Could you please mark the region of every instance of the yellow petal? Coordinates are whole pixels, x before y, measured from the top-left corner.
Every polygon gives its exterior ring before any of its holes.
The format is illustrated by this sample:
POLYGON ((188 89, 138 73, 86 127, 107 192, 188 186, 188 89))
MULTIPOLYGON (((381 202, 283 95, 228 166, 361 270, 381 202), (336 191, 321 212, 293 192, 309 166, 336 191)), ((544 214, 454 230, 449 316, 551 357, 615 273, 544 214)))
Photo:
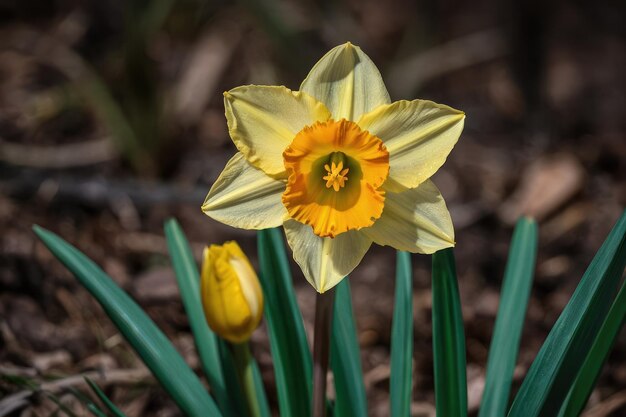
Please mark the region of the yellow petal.
POLYGON ((358 125, 363 129, 380 138, 384 143, 390 155, 390 168, 389 177, 404 187, 409 188, 414 188, 429 178, 442 166, 458 139, 463 128, 465 116, 463 112, 429 101, 416 100, 412 101, 400 101, 380 107, 364 116, 358 121, 358 125))
POLYGON ((223 248, 228 251, 229 257, 229 265, 238 277, 242 292, 252 315, 255 318, 252 320, 258 324, 263 313, 264 301, 262 291, 258 277, 248 258, 235 240, 224 243, 223 248))
POLYGON ((399 193, 387 192, 384 210, 381 217, 376 221, 372 227, 360 230, 377 244, 391 246, 396 249, 416 253, 430 254, 441 249, 454 246, 454 231, 452 221, 442 196, 432 181, 428 180, 416 188, 399 193))
POLYGON ((280 226, 287 216, 287 212, 281 200, 282 194, 285 189, 285 182, 271 178, 262 171, 251 166, 239 151, 227 164, 223 171, 210 190, 202 207, 204 213, 216 220, 234 227, 246 229, 262 229, 280 226))
POLYGON ((335 47, 317 62, 301 85, 300 90, 309 94, 325 104, 331 112, 334 119, 339 120, 343 118, 353 121, 358 120, 362 114, 369 112, 379 106, 390 102, 390 98, 378 69, 368 56, 359 47, 349 43, 335 47))
POLYGON ((310 226, 298 222, 294 220, 287 220, 284 225, 288 243, 293 252, 294 259, 298 264, 309 282, 318 292, 323 293, 336 285, 357 266, 371 245, 371 240, 359 231, 353 230, 343 233, 334 238, 323 238, 316 235, 310 226))
POLYGON ((262 170, 267 174, 278 178, 285 176, 282 153, 291 142, 294 137, 303 127, 329 118, 330 114, 324 105, 304 93, 292 91, 282 86, 257 86, 252 85, 239 87, 224 93, 224 103, 230 136, 240 152, 244 154, 249 163, 262 170))

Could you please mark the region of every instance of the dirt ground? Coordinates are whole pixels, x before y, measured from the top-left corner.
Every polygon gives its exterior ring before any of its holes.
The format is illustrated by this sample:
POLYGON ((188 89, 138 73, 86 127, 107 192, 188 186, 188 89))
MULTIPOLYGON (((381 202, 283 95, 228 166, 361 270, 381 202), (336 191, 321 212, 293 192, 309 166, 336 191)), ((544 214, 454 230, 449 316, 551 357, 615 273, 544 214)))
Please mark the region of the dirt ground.
MULTIPOLYGON (((242 84, 283 84, 295 90, 313 63, 331 47, 349 40, 363 48, 379 66, 393 99, 425 98, 466 111, 465 132, 443 168, 434 178, 452 213, 457 239, 456 255, 467 340, 469 405, 473 416, 478 408, 502 275, 515 218, 529 213, 539 220, 540 236, 536 275, 515 376, 516 388, 593 256, 626 205, 626 6, 619 2, 523 2, 484 0, 469 3, 390 1, 280 1, 202 2, 195 0, 140 2, 43 2, 28 0, 0 5, 0 400, 25 390, 24 381, 48 383, 49 391, 84 415, 88 415, 64 389, 72 385, 84 389, 77 374, 92 374, 129 416, 177 416, 181 413, 161 390, 95 302, 35 238, 30 228, 34 223, 49 228, 88 254, 144 307, 196 370, 200 368, 168 258, 162 229, 165 219, 176 216, 189 238, 198 259, 203 245, 236 239, 256 264, 255 233, 228 228, 201 214, 200 204, 234 149, 226 131, 221 92, 242 84)), ((393 301, 394 251, 374 246, 350 278, 371 416, 388 416, 390 329, 393 301)), ((430 257, 414 255, 414 416, 434 416, 430 303, 430 257)), ((591 399, 585 417, 626 417, 626 333, 622 331, 591 399)), ((253 335, 253 344, 275 413, 277 403, 265 326, 253 335)), ((294 282, 311 342, 314 291, 294 268, 294 282)), ((56 409, 54 402, 41 393, 9 416, 50 416, 56 409)))

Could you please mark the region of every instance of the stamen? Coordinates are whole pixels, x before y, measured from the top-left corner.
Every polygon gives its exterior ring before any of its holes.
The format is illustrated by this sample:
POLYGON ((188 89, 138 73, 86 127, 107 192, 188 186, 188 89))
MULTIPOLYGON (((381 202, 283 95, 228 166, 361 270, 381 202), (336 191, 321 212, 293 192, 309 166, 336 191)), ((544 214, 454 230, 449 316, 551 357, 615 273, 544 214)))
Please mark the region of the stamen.
POLYGON ((324 165, 325 170, 327 171, 327 175, 322 178, 326 181, 326 188, 333 188, 336 192, 345 186, 345 182, 349 178, 345 175, 349 172, 349 168, 343 168, 343 161, 341 161, 337 164, 333 161, 330 166, 327 164, 324 165))

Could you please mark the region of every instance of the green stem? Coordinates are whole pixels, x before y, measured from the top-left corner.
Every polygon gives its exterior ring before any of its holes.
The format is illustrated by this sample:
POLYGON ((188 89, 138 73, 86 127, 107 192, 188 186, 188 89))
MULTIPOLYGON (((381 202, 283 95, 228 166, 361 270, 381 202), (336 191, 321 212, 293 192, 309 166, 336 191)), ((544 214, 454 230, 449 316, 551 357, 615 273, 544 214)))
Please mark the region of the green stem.
POLYGON ((329 359, 331 329, 334 295, 334 288, 323 294, 318 293, 316 299, 316 307, 314 331, 313 370, 313 402, 312 417, 326 417, 326 387, 329 359))
POLYGON ((250 350, 248 341, 238 344, 232 344, 233 352, 239 380, 241 386, 244 392, 245 397, 249 414, 252 417, 262 417, 262 413, 260 407, 254 382, 253 359, 250 350))

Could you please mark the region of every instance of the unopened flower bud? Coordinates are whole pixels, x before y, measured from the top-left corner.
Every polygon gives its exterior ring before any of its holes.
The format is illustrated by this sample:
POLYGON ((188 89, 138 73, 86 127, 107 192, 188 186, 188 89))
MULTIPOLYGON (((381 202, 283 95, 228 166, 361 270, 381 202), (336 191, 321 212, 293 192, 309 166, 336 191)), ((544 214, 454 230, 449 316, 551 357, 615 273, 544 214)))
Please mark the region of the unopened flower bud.
POLYGON ((263 312, 263 295, 258 278, 248 259, 236 242, 231 241, 221 245, 212 245, 204 249, 201 282, 202 301, 206 319, 211 329, 221 337, 233 343, 241 343, 247 341, 260 322, 263 312))

